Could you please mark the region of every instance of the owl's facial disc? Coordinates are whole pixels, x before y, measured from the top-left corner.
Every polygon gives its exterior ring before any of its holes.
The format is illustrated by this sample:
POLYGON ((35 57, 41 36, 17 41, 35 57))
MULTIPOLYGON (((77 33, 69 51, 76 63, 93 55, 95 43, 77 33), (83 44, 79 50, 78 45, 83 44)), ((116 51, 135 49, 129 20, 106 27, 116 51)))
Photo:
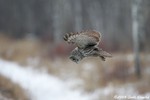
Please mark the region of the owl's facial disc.
POLYGON ((79 58, 78 60, 75 56, 70 56, 69 58, 74 62, 78 63, 79 62, 79 58))

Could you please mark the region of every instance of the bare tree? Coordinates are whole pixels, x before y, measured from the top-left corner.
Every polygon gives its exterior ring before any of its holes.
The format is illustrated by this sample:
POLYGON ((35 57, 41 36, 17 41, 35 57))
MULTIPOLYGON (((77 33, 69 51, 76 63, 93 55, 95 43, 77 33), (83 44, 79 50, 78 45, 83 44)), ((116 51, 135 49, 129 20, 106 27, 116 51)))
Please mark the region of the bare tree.
POLYGON ((140 62, 139 55, 139 22, 140 24, 139 15, 140 14, 139 11, 140 5, 142 1, 143 0, 133 0, 132 5, 132 26, 133 40, 133 44, 134 48, 133 46, 135 61, 135 68, 137 76, 140 78, 141 76, 140 62))

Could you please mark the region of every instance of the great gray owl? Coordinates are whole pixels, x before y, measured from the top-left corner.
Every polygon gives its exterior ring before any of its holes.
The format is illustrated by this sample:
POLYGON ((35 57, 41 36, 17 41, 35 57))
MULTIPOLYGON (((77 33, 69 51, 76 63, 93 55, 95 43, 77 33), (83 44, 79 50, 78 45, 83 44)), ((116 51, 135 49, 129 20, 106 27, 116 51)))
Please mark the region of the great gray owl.
POLYGON ((65 34, 64 39, 66 41, 70 44, 71 42, 71 44, 75 44, 77 47, 71 52, 70 59, 75 62, 77 63, 83 59, 83 58, 91 56, 98 57, 100 57, 104 62, 105 60, 105 58, 108 57, 112 57, 111 54, 110 54, 105 51, 104 51, 100 48, 98 48, 99 43, 101 39, 101 33, 94 30, 86 30, 88 31, 83 31, 75 33, 69 33, 65 34))

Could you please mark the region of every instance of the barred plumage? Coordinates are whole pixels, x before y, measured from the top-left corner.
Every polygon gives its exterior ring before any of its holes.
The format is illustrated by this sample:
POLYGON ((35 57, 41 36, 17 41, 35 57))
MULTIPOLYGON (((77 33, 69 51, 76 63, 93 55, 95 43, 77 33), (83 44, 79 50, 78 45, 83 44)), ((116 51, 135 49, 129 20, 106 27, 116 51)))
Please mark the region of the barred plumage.
POLYGON ((87 47, 88 46, 89 46, 93 45, 91 46, 98 45, 101 39, 101 33, 94 30, 87 30, 89 31, 84 31, 73 33, 68 33, 64 36, 64 40, 68 42, 69 43, 76 44, 78 48, 82 48, 83 49, 87 47))
POLYGON ((96 57, 100 57, 104 62, 105 60, 105 58, 108 57, 112 57, 111 54, 110 54, 105 51, 102 51, 104 50, 98 48, 98 46, 101 40, 101 33, 94 30, 90 30, 86 31, 83 31, 75 33, 69 33, 65 34, 64 39, 66 41, 69 43, 74 44, 77 46, 71 53, 70 59, 73 61, 77 63, 83 59, 83 58, 91 56, 96 57))

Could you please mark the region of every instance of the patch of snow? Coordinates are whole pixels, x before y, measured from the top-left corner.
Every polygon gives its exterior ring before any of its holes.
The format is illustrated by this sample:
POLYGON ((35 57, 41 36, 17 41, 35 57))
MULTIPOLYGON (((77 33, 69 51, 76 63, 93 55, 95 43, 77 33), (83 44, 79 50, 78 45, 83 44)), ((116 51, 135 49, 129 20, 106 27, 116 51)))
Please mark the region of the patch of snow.
POLYGON ((92 95, 93 98, 97 98, 93 100, 99 100, 101 98, 105 100, 107 100, 107 98, 111 97, 112 93, 115 97, 115 95, 126 96, 131 96, 129 95, 138 96, 139 95, 136 90, 134 86, 130 84, 125 85, 120 87, 118 85, 117 87, 111 84, 107 85, 106 87, 102 88, 99 89, 95 91, 92 95))
POLYGON ((83 67, 85 71, 91 71, 93 68, 94 64, 90 63, 86 62, 88 63, 83 63, 83 67))
POLYGON ((59 79, 55 77, 48 74, 49 73, 42 72, 38 70, 36 70, 30 67, 22 67, 19 65, 15 63, 6 61, 0 59, 0 74, 8 78, 13 81, 13 82, 18 84, 25 90, 26 90, 27 95, 29 95, 31 100, 92 100, 87 96, 83 95, 80 91, 75 91, 71 90, 67 84, 59 79))
MULTIPOLYGON (((61 80, 56 77, 53 76, 48 74, 47 72, 35 69, 32 68, 34 67, 22 67, 19 65, 13 62, 11 62, 5 61, 0 59, 0 74, 8 78, 13 82, 18 84, 19 85, 24 89, 31 100, 100 100, 100 98, 107 100, 107 97, 110 97, 110 95, 135 95, 135 96, 139 95, 134 85, 130 84, 128 84, 121 86, 115 86, 112 84, 108 84, 106 87, 95 90, 95 92, 87 94, 83 94, 82 91, 84 90, 75 90, 70 88, 78 84, 79 86, 84 84, 84 82, 82 80, 78 79, 71 79, 64 81, 61 80)), ((88 71, 93 69, 91 69, 93 65, 92 63, 86 63, 88 64, 83 64, 83 67, 88 71)), ((146 96, 149 96, 150 94, 150 93, 147 93, 146 96)))
POLYGON ((68 79, 67 78, 66 83, 70 88, 83 85, 84 83, 84 81, 80 79, 74 78, 72 79, 68 79))

